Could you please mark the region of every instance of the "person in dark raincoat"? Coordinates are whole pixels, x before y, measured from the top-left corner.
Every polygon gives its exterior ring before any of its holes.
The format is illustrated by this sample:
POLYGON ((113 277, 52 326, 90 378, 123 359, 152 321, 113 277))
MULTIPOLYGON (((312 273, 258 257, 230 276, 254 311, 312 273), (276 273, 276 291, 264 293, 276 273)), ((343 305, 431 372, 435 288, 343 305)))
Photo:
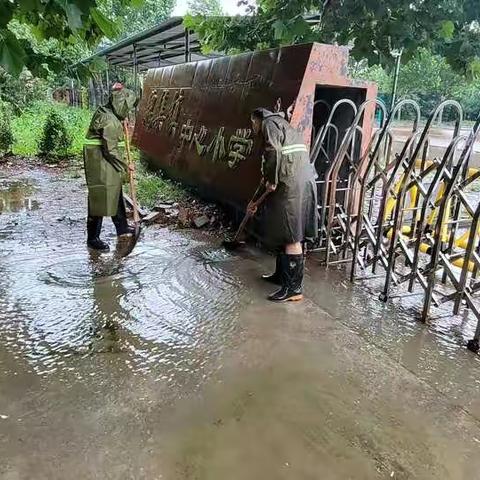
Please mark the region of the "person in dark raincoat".
POLYGON ((100 239, 103 217, 110 216, 115 226, 118 237, 133 235, 133 230, 128 224, 122 190, 122 186, 127 176, 128 167, 124 155, 124 131, 122 122, 136 105, 136 96, 132 91, 125 88, 120 84, 115 84, 113 88, 107 105, 99 107, 94 114, 89 127, 84 144, 84 163, 88 195, 87 244, 89 248, 100 251, 109 251, 109 245, 100 239))
MULTIPOLYGON (((281 285, 280 289, 268 297, 272 301, 281 302, 302 300, 304 266, 303 241, 314 240, 318 235, 316 173, 314 167, 310 162, 308 149, 304 143, 301 134, 297 131, 278 113, 273 113, 265 109, 256 109, 251 116, 253 131, 263 140, 263 150, 262 171, 265 187, 270 193, 265 202, 264 240, 267 245, 279 252, 276 259, 276 269, 273 274, 262 276, 267 281, 281 285)), ((252 202, 248 207, 250 213, 256 214, 256 205, 252 202)))

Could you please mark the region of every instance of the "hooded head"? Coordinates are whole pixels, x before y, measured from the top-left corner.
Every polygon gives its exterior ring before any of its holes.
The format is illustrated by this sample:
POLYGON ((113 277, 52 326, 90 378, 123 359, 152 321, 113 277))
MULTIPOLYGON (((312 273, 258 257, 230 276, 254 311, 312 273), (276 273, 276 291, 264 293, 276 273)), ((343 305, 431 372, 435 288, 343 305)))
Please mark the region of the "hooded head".
POLYGON ((262 128, 262 124, 264 120, 268 118, 277 116, 278 117, 284 118, 284 114, 279 112, 274 113, 264 108, 256 108, 251 114, 252 128, 255 134, 259 134, 262 128))
POLYGON ((126 88, 117 90, 113 90, 111 93, 109 102, 115 115, 121 120, 125 119, 135 106, 137 102, 136 96, 134 92, 126 88))

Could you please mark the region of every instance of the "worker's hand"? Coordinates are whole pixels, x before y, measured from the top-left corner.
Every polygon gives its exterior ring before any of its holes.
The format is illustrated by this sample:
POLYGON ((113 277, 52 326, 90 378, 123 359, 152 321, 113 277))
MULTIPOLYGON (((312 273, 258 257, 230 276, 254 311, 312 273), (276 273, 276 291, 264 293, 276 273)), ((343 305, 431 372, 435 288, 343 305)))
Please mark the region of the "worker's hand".
POLYGON ((133 173, 135 172, 135 164, 131 163, 128 166, 128 170, 133 173))
POLYGON ((250 202, 247 207, 247 212, 252 216, 256 214, 258 208, 255 202, 250 202))
POLYGON ((266 190, 271 193, 272 192, 276 190, 277 186, 276 184, 272 184, 268 182, 266 184, 266 190))

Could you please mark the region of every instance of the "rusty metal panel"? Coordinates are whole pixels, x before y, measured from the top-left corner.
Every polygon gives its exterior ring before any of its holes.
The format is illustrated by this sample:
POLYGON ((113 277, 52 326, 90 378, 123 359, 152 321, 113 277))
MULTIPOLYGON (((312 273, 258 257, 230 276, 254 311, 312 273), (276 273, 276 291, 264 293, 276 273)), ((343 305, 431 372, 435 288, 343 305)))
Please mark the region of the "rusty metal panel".
POLYGON ((279 106, 284 111, 296 101, 291 122, 303 132, 309 144, 312 127, 312 115, 316 85, 355 86, 344 74, 349 54, 345 48, 316 44, 306 44, 219 58, 150 70, 144 84, 144 93, 139 109, 134 136, 135 143, 146 155, 152 167, 164 170, 169 175, 187 184, 192 185, 211 197, 242 209, 252 194, 260 177, 260 147, 253 137, 250 124, 250 113, 254 108, 265 107, 272 110, 279 106))

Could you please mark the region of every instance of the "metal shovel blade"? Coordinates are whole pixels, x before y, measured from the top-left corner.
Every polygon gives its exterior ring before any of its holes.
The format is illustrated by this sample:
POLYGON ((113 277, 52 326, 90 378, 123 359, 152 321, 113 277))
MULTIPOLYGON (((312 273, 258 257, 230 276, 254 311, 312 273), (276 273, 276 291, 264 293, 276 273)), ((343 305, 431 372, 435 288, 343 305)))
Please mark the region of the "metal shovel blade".
POLYGON ((123 241, 119 241, 117 245, 116 255, 120 258, 124 258, 128 256, 134 249, 137 243, 141 233, 141 227, 139 222, 134 224, 135 231, 133 236, 128 238, 128 240, 123 245, 123 241))

